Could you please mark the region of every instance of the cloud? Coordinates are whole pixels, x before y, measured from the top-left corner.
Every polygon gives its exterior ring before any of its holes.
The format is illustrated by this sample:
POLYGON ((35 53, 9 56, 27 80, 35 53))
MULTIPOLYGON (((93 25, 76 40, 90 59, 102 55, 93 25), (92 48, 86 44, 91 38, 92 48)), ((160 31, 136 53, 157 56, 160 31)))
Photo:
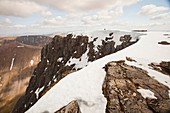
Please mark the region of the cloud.
POLYGON ((157 20, 166 19, 170 19, 170 12, 166 13, 161 13, 163 14, 156 15, 150 18, 153 20, 157 20))
POLYGON ((70 0, 0 0, 0 15, 9 16, 14 16, 25 17, 30 16, 34 13, 39 13, 43 15, 44 16, 51 16, 52 14, 49 10, 48 8, 51 7, 55 8, 54 9, 62 11, 70 14, 71 13, 86 13, 90 11, 95 11, 106 10, 110 10, 110 9, 119 7, 119 8, 123 9, 124 6, 130 5, 135 3, 139 1, 140 0, 75 0, 70 2, 70 0))
POLYGON ((100 10, 106 9, 110 9, 119 5, 119 6, 122 5, 120 6, 130 5, 139 1, 140 0, 75 0, 70 2, 70 0, 61 0, 63 1, 59 0, 33 0, 36 2, 42 4, 47 4, 59 10, 67 12, 84 12, 100 10))
POLYGON ((65 18, 60 16, 57 16, 57 17, 49 19, 45 19, 42 23, 42 25, 48 26, 52 26, 61 25, 65 23, 65 18))
POLYGON ((169 9, 166 7, 162 6, 158 6, 151 4, 147 5, 146 5, 142 7, 138 13, 138 14, 145 15, 151 15, 157 13, 164 12, 162 11, 166 11, 169 9))
POLYGON ((113 20, 117 17, 122 15, 123 14, 123 10, 124 6, 128 6, 132 4, 137 3, 139 0, 115 0, 116 2, 113 7, 115 8, 103 10, 98 11, 97 13, 93 15, 89 15, 82 18, 82 22, 87 25, 90 24, 94 24, 107 25, 115 23, 115 20, 113 20))
POLYGON ((100 11, 93 15, 89 16, 85 16, 82 18, 82 22, 87 25, 88 24, 107 24, 112 22, 115 17, 121 15, 122 13, 122 9, 121 8, 119 9, 114 10, 116 11, 110 10, 104 10, 100 11))
POLYGON ((8 18, 6 18, 4 22, 8 24, 11 24, 13 22, 8 18))
POLYGON ((110 8, 114 5, 112 4, 115 4, 117 0, 104 0, 106 1, 100 0, 75 0, 70 2, 70 0, 47 0, 49 1, 45 0, 33 0, 36 1, 38 3, 43 4, 47 4, 56 8, 57 9, 67 12, 83 12, 88 11, 95 10, 103 8, 110 8))
POLYGON ((45 16, 52 16, 53 15, 50 11, 46 10, 44 10, 43 12, 42 10, 42 15, 45 16))
POLYGON ((3 26, 8 26, 13 25, 13 22, 8 18, 4 19, 6 20, 0 21, 0 25, 3 26))
MULTIPOLYGON (((46 8, 32 1, 16 0, 0 0, 0 15, 9 16, 15 16, 24 17, 31 16, 33 13, 47 11, 46 10, 46 8)), ((49 12, 46 12, 47 13, 49 14, 49 12)), ((46 13, 44 12, 44 14, 46 13)))
POLYGON ((11 26, 11 28, 18 28, 16 29, 21 28, 26 28, 28 26, 20 24, 16 24, 16 25, 11 26))

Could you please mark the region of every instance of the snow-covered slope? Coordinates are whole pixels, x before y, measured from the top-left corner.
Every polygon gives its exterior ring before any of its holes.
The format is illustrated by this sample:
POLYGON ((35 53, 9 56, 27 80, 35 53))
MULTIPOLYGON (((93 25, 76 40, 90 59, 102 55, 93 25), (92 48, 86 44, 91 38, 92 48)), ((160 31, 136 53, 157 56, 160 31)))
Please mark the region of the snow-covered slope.
MULTIPOLYGON (((105 75, 106 74, 103 68, 108 61, 121 60, 126 60, 126 56, 130 57, 136 60, 138 62, 130 62, 126 61, 126 63, 139 67, 148 71, 150 75, 154 76, 156 80, 157 80, 170 88, 170 77, 166 75, 160 73, 149 68, 148 64, 152 62, 158 62, 170 60, 170 46, 166 45, 158 45, 158 41, 165 40, 170 41, 168 38, 163 36, 164 33, 160 32, 148 32, 147 35, 143 35, 139 41, 135 44, 116 53, 109 55, 90 63, 89 65, 81 70, 78 71, 70 74, 57 83, 54 87, 45 94, 34 106, 29 109, 26 113, 40 113, 46 111, 52 113, 59 109, 73 100, 78 100, 80 108, 83 113, 104 113, 105 111, 106 103, 107 103, 102 93, 102 86, 105 75)), ((142 94, 141 90, 140 91, 142 94)), ((146 93, 145 96, 146 98, 146 93)))

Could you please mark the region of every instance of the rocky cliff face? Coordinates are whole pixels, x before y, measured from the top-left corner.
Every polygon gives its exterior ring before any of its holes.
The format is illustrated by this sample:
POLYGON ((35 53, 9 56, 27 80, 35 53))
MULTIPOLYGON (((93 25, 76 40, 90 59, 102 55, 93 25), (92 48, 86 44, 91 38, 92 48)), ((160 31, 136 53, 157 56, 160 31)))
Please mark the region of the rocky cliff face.
POLYGON ((69 34, 65 37, 57 36, 54 37, 52 42, 47 45, 42 49, 41 54, 41 62, 39 63, 32 76, 28 87, 24 96, 21 97, 17 103, 13 111, 13 113, 22 113, 30 108, 47 90, 64 77, 69 73, 75 71, 79 70, 88 65, 88 63, 105 56, 106 55, 116 52, 120 50, 133 44, 138 41, 138 38, 135 38, 128 34, 129 35, 121 35, 117 36, 112 32, 107 32, 104 36, 100 34, 98 35, 100 36, 93 36, 79 35, 69 34))
POLYGON ((169 91, 168 93, 169 88, 150 77, 147 73, 147 72, 139 68, 125 64, 124 61, 116 61, 108 63, 105 67, 106 73, 106 77, 103 86, 103 92, 107 100, 106 113, 168 113, 168 110, 170 110, 170 106, 169 91), (146 98, 146 94, 150 96, 146 98))

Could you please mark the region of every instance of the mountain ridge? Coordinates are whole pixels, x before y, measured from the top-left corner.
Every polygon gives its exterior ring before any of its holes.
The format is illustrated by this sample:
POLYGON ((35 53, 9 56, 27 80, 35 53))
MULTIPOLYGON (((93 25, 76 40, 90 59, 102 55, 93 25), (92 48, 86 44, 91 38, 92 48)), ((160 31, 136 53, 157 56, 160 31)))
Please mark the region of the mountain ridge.
POLYGON ((27 89, 25 96, 21 97, 13 111, 13 113, 17 113, 18 111, 23 112, 27 110, 29 108, 43 95, 44 95, 44 91, 50 87, 50 85, 51 85, 58 82, 70 72, 79 70, 85 66, 87 66, 89 62, 91 62, 104 56, 118 51, 135 43, 139 40, 138 37, 142 34, 127 32, 118 32, 106 31, 100 32, 102 31, 94 32, 90 33, 98 36, 95 36, 91 35, 90 37, 86 35, 79 35, 69 34, 64 37, 60 36, 54 36, 53 41, 44 47, 41 52, 41 61, 38 65, 36 69, 35 69, 28 88, 27 89), (133 37, 130 35, 134 35, 135 34, 138 36, 133 37))
MULTIPOLYGON (((104 96, 102 91, 102 87, 105 76, 106 78, 106 73, 103 67, 109 62, 113 61, 117 61, 122 62, 123 59, 130 67, 126 67, 134 71, 127 70, 115 70, 115 72, 119 74, 114 76, 118 76, 120 74, 124 75, 124 72, 127 71, 128 76, 137 77, 134 76, 142 77, 137 74, 133 76, 135 67, 142 71, 139 73, 147 73, 147 78, 150 78, 142 81, 148 84, 147 80, 151 81, 156 81, 155 85, 148 86, 143 86, 138 89, 135 88, 136 92, 137 93, 133 93, 134 99, 138 99, 138 95, 140 95, 140 99, 149 102, 147 106, 152 108, 151 112, 158 111, 162 108, 166 111, 166 110, 170 108, 169 104, 167 103, 169 100, 170 78, 169 76, 154 70, 153 68, 148 65, 152 62, 160 63, 162 61, 167 61, 170 59, 168 50, 169 46, 160 46, 157 42, 161 40, 169 40, 168 38, 164 37, 162 32, 148 32, 147 35, 141 36, 138 42, 120 51, 113 54, 108 55, 90 63, 88 66, 80 70, 70 74, 61 80, 41 98, 38 101, 34 106, 29 109, 26 113, 39 112, 49 111, 50 113, 55 112, 72 101, 77 99, 81 112, 90 113, 94 112, 95 113, 103 113, 107 110, 106 106, 108 102, 104 96), (163 106, 157 107, 157 103, 162 103, 161 98, 163 98, 158 95, 167 95, 162 97, 167 100, 161 104, 166 106, 166 109, 163 108, 163 106), (154 89, 155 86, 159 85, 163 88, 164 86, 165 90, 161 89, 154 89), (155 92, 154 90, 160 90, 155 92), (159 53, 156 51, 159 50, 159 53)), ((128 87, 123 83, 119 82, 119 80, 115 80, 122 86, 128 87)), ((121 100, 121 102, 130 101, 125 98, 121 100)), ((119 96, 126 96, 122 92, 119 96)), ((112 89, 108 89, 108 92, 112 92, 112 89)), ((121 112, 123 112, 123 108, 122 106, 121 112)), ((141 112, 146 113, 142 109, 141 112)), ((133 86, 128 88, 134 88, 133 86)), ((146 104, 143 105, 146 106, 146 104)), ((116 100, 115 103, 116 105, 116 100)))

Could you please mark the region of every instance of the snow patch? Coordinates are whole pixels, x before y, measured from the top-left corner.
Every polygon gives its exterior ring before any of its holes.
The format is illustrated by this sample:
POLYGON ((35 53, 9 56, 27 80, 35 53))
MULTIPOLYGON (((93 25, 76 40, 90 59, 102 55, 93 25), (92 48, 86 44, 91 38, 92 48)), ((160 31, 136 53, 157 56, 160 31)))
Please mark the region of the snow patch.
POLYGON ((83 46, 85 44, 83 43, 80 45, 83 46))
POLYGON ((76 54, 77 52, 78 51, 73 52, 76 54))
POLYGON ((23 48, 25 46, 16 46, 19 48, 23 48))
POLYGON ((61 57, 60 58, 59 57, 57 61, 60 62, 64 59, 61 57))
POLYGON ((30 63, 32 67, 34 63, 34 60, 31 60, 30 63))
POLYGON ((45 71, 49 68, 47 67, 43 70, 45 71))
POLYGON ((35 90, 36 97, 38 100, 39 94, 44 88, 44 86, 40 88, 37 88, 36 92, 35 90))
POLYGON ((47 58, 46 62, 47 60, 47 64, 49 64, 49 60, 47 58))
POLYGON ((145 89, 141 88, 136 90, 140 93, 141 93, 141 94, 144 98, 148 98, 146 97, 150 98, 157 99, 154 95, 154 93, 148 89, 145 89))
POLYGON ((58 81, 56 80, 58 79, 54 79, 54 82, 58 81))
POLYGON ((12 58, 11 67, 10 65, 10 70, 12 70, 14 63, 15 58, 12 58))
POLYGON ((75 69, 83 68, 87 66, 85 65, 88 65, 88 55, 87 55, 89 51, 89 48, 87 48, 86 52, 79 58, 81 59, 71 58, 69 59, 66 64, 67 65, 69 66, 73 64, 77 64, 75 66, 75 69))
POLYGON ((50 81, 47 86, 50 86, 51 85, 51 81, 50 81))

